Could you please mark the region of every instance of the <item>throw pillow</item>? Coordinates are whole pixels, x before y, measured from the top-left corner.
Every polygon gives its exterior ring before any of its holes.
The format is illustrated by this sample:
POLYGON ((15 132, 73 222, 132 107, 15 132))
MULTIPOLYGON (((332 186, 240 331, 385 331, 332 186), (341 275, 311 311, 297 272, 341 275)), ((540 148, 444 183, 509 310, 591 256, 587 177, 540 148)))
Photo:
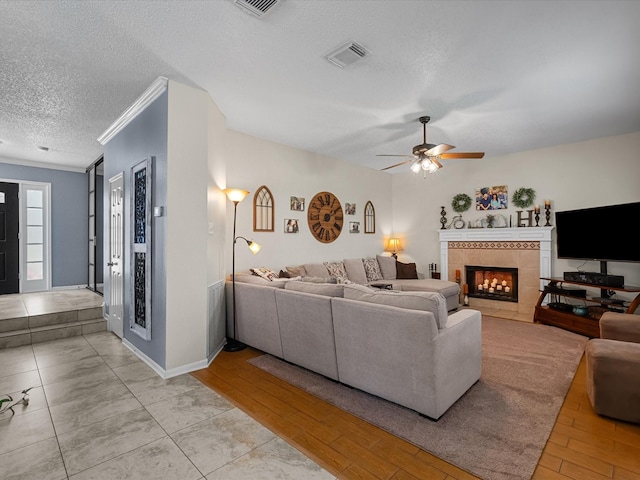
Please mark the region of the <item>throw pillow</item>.
POLYGON ((292 275, 287 271, 281 269, 278 275, 279 278, 291 278, 292 275))
POLYGON ((303 277, 307 274, 303 265, 300 266, 294 267, 286 267, 287 272, 291 274, 293 276, 299 276, 303 277))
POLYGON ((416 263, 403 263, 396 260, 397 279, 418 279, 417 271, 416 267, 416 263))
POLYGON ((343 262, 324 262, 324 265, 328 272, 330 276, 336 278, 337 283, 347 283, 349 279, 348 278, 346 270, 343 262))
POLYGON ((367 282, 372 282, 382 280, 383 276, 378 262, 376 258, 371 257, 363 259, 363 264, 367 280, 367 282))
POLYGON ((321 263, 313 263, 309 264, 304 264, 303 267, 306 273, 306 276, 317 277, 326 277, 329 275, 325 266, 321 263))
POLYGON ((354 259, 344 259, 343 262, 345 270, 346 270, 348 279, 353 282, 359 284, 367 284, 367 278, 362 259, 360 258, 356 258, 354 259))
POLYGON ((250 270, 252 274, 263 278, 267 280, 271 281, 275 278, 278 278, 278 274, 275 272, 265 267, 261 267, 257 268, 251 268, 250 270))
POLYGON ((396 263, 396 259, 391 256, 385 256, 377 255, 376 258, 379 264, 384 280, 394 280, 397 278, 396 263))

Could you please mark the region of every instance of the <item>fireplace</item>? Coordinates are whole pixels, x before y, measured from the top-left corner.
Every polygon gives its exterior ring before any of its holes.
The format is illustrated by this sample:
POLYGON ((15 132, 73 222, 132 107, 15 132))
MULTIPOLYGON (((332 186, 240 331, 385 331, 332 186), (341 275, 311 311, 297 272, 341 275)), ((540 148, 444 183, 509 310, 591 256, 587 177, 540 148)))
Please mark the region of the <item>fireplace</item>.
POLYGON ((514 268, 491 266, 479 266, 465 265, 466 279, 469 297, 486 299, 509 302, 518 302, 518 269, 514 268))

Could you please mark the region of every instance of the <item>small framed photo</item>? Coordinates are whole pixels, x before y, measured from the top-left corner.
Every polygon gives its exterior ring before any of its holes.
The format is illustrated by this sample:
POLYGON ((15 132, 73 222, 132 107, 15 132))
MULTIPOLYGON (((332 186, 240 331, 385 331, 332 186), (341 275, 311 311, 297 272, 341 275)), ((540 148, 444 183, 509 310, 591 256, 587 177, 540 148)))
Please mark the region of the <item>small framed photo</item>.
POLYGON ((345 206, 345 214, 348 215, 355 215, 356 213, 356 204, 354 203, 346 203, 345 206))
POLYGON ((360 222, 349 222, 349 232, 352 233, 360 233, 360 222))
POLYGON ((476 188, 476 211, 497 210, 506 209, 508 206, 508 189, 506 185, 501 185, 497 186, 476 188))
POLYGON ((301 197, 290 196, 290 209, 293 211, 304 211, 305 209, 305 198, 301 197))
POLYGON ((298 233, 299 229, 298 219, 284 219, 284 233, 298 233))

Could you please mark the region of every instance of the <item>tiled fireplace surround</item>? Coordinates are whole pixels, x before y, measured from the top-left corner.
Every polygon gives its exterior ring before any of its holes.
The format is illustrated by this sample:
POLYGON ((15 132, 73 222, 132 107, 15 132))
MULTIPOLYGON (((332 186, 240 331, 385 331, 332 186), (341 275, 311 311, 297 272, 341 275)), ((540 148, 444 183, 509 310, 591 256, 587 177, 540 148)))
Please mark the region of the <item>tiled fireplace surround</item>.
POLYGON ((484 310, 498 310, 504 312, 507 317, 523 321, 533 322, 534 309, 542 286, 541 277, 551 277, 551 234, 554 227, 520 227, 516 228, 495 228, 448 230, 439 230, 441 253, 441 277, 455 282, 455 270, 461 270, 461 284, 466 284, 465 265, 472 265, 492 267, 510 267, 518 269, 518 303, 476 298, 469 298, 469 307, 484 310))

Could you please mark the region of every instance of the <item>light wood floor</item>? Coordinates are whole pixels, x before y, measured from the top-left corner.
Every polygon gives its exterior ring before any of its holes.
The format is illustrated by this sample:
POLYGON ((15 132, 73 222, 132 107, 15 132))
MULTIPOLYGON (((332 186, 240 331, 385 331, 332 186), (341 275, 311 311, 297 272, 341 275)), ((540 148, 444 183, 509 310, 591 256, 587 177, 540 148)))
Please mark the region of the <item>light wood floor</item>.
MULTIPOLYGON (((243 351, 232 353, 222 352, 208 368, 192 374, 340 479, 405 480, 462 480, 478 478, 422 450, 249 364, 246 360, 262 353, 249 348, 243 351)), ((534 475, 534 479, 562 479, 587 480, 608 479, 623 480, 640 479, 640 426, 603 418, 593 412, 586 394, 585 375, 585 358, 581 362, 534 475)))

